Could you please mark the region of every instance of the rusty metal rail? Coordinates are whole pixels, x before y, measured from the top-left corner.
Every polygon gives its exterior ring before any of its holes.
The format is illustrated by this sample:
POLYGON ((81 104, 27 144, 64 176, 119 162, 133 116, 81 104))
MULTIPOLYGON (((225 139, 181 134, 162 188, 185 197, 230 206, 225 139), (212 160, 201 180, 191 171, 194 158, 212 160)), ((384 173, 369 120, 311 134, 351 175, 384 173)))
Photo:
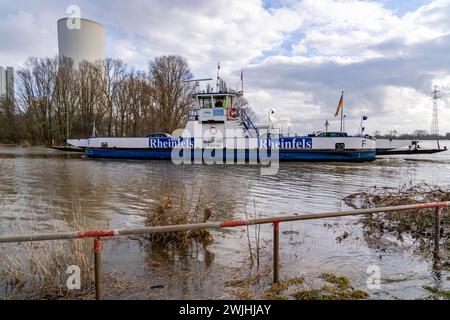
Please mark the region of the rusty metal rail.
POLYGON ((253 225, 268 224, 273 224, 273 235, 274 239, 273 246, 273 280, 276 284, 279 280, 279 225, 283 222, 289 222, 341 217, 371 214, 375 213, 405 211, 416 209, 436 208, 435 215, 435 231, 434 244, 435 254, 439 254, 440 238, 440 224, 443 207, 450 207, 450 201, 446 202, 441 202, 423 203, 408 205, 341 211, 312 214, 300 214, 288 216, 265 218, 242 220, 232 220, 184 225, 176 225, 118 229, 71 232, 33 234, 11 235, 0 236, 0 244, 5 243, 16 243, 41 241, 64 240, 90 238, 94 239, 93 251, 94 251, 96 299, 102 299, 101 278, 102 269, 101 266, 102 238, 108 238, 124 236, 138 235, 196 230, 211 229, 219 229, 253 225))

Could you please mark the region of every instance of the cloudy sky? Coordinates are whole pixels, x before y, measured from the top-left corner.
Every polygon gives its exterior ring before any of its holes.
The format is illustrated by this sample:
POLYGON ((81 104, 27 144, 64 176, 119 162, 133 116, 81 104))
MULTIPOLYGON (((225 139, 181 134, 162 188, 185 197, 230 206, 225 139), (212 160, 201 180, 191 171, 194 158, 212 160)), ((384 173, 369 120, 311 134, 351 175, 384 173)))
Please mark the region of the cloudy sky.
POLYGON ((368 1, 346 0, 211 0, 133 0, 129 1, 111 0, 90 1, 86 0, 0 0, 0 65, 20 67, 29 56, 53 56, 57 54, 56 20, 65 16, 69 5, 78 5, 84 18, 94 19, 107 26, 107 56, 124 59, 131 68, 147 69, 148 61, 157 55, 170 54, 182 55, 188 59, 195 77, 214 77, 217 61, 221 62, 222 74, 229 86, 239 87, 241 69, 244 69, 246 96, 261 123, 266 121, 268 107, 276 110, 273 119, 286 131, 289 125, 292 131, 303 134, 316 130, 322 130, 325 120, 329 120, 333 129, 338 129, 339 121, 334 115, 341 91, 346 91, 344 100, 348 131, 357 132, 361 116, 366 114, 369 118, 366 124, 367 132, 396 130, 400 132, 410 132, 416 129, 430 130, 432 109, 431 92, 435 84, 441 89, 443 97, 439 103, 441 133, 450 132, 450 0, 390 0, 368 1))

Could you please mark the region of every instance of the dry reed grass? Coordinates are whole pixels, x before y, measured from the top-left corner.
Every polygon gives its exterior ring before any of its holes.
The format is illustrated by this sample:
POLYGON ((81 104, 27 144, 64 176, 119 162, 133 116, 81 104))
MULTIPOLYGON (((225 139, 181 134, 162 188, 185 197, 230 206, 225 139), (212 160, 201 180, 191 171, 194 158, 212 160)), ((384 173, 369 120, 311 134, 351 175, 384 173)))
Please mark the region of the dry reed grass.
MULTIPOLYGON (((249 254, 249 267, 252 268, 255 266, 258 272, 261 262, 261 224, 252 226, 246 226, 246 232, 249 254), (253 227, 253 233, 251 230, 253 227)), ((250 219, 254 219, 261 218, 261 213, 258 214, 256 210, 256 203, 254 199, 253 204, 253 211, 254 212, 250 213, 245 210, 245 218, 246 220, 250 219)))
MULTIPOLYGON (((159 226, 189 224, 204 223, 209 221, 213 214, 213 208, 212 203, 203 190, 194 185, 189 193, 184 183, 179 191, 172 185, 166 181, 163 188, 154 204, 150 206, 147 219, 145 223, 146 227, 155 226, 159 226)), ((173 244, 179 247, 187 247, 194 241, 202 244, 206 246, 212 243, 213 239, 209 230, 191 230, 187 231, 148 234, 144 238, 156 244, 173 244)))
MULTIPOLYGON (((93 265, 92 244, 91 240, 84 239, 82 240, 48 241, 38 242, 27 242, 16 244, 4 244, 0 246, 0 294, 7 298, 24 298, 51 299, 72 298, 81 296, 93 290, 93 274, 92 269, 93 265), (81 273, 81 290, 68 290, 66 283, 68 277, 67 268, 73 265, 79 266, 81 273)), ((86 220, 80 215, 81 210, 74 209, 71 214, 65 215, 55 211, 51 215, 58 215, 58 218, 63 220, 68 230, 88 230, 86 220)), ((10 225, 10 232, 15 234, 26 233, 19 225, 10 225)), ((48 232, 59 232, 58 228, 52 227, 48 232)), ((31 216, 31 220, 36 222, 30 224, 37 225, 35 217, 31 216)))

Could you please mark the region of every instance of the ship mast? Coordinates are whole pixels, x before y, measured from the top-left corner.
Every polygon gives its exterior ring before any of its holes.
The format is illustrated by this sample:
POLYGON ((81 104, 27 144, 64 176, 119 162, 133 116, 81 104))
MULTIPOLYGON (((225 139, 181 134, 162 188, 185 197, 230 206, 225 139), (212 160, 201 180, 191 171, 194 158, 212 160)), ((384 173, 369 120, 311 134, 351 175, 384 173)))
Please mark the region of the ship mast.
POLYGON ((217 92, 219 92, 220 83, 220 79, 219 75, 220 71, 220 62, 218 62, 217 73, 216 91, 217 92))

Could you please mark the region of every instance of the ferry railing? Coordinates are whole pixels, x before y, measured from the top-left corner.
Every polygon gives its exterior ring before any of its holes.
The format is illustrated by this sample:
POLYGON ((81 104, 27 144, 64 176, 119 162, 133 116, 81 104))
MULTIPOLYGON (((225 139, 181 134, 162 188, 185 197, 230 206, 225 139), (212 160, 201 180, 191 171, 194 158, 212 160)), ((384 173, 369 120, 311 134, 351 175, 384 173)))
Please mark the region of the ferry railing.
POLYGON ((241 108, 240 110, 242 121, 243 119, 244 124, 248 127, 247 130, 249 129, 253 129, 255 131, 256 135, 256 137, 259 137, 259 129, 255 126, 245 110, 246 109, 241 108))
POLYGON ((343 211, 330 212, 311 214, 302 214, 287 216, 241 220, 232 220, 181 225, 172 225, 134 228, 103 230, 69 232, 34 234, 8 235, 0 236, 0 244, 42 241, 64 240, 90 238, 94 239, 93 241, 95 282, 95 295, 97 300, 102 299, 102 288, 101 284, 102 264, 101 260, 102 244, 102 239, 124 236, 132 236, 148 234, 187 231, 196 230, 229 228, 254 225, 269 224, 273 224, 273 283, 279 283, 279 267, 280 263, 279 244, 279 229, 280 223, 350 216, 364 215, 376 213, 399 212, 405 213, 405 211, 419 209, 436 208, 434 216, 434 249, 435 255, 439 255, 440 239, 441 219, 443 207, 450 207, 450 201, 445 202, 420 203, 416 204, 343 211))

